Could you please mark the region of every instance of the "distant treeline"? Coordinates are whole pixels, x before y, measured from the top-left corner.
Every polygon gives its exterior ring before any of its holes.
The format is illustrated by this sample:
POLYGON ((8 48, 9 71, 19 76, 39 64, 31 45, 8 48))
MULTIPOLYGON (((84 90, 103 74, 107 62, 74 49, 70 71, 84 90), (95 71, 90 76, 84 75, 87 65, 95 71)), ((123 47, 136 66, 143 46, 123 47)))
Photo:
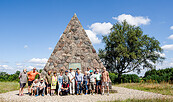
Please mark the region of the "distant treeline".
MULTIPOLYGON (((19 77, 20 71, 17 71, 13 74, 9 74, 6 72, 0 72, 0 82, 9 81, 18 81, 19 83, 19 77)), ((43 70, 38 70, 36 71, 41 72, 43 70)), ((38 76, 37 74, 36 78, 40 77, 38 76)))
MULTIPOLYGON (((132 83, 145 82, 152 82, 159 83, 164 81, 165 82, 173 83, 173 68, 165 68, 167 69, 162 69, 158 70, 154 69, 146 72, 143 78, 142 76, 141 79, 138 75, 134 74, 123 74, 121 79, 121 83, 129 83, 134 82, 132 83)), ((109 73, 110 78, 112 81, 112 83, 117 83, 118 81, 118 74, 116 73, 109 73)))
MULTIPOLYGON (((123 74, 121 79, 121 83, 132 83, 147 82, 154 82, 159 83, 165 81, 163 82, 168 82, 172 83, 173 81, 173 68, 165 68, 167 69, 162 69, 158 70, 154 69, 146 72, 143 78, 142 76, 141 79, 138 75, 134 74, 123 74)), ((19 78, 18 77, 20 73, 20 71, 17 71, 13 74, 9 74, 5 72, 0 72, 0 81, 19 81, 19 78)), ((118 74, 116 73, 109 73, 110 78, 112 82, 113 83, 117 83, 118 81, 118 74)), ((43 71, 41 70, 37 71, 39 72, 43 71)), ((35 77, 38 78, 38 76, 35 77)))

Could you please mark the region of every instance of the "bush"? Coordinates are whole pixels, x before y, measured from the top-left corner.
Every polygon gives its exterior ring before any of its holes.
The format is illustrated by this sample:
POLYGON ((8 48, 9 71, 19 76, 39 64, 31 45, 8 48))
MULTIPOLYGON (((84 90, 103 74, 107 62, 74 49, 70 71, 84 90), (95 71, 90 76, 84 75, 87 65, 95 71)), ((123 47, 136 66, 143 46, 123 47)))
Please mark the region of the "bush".
POLYGON ((173 78, 173 68, 165 68, 167 69, 156 70, 154 69, 146 72, 144 78, 143 76, 143 80, 147 81, 148 80, 154 80, 159 83, 163 81, 166 82, 172 82, 173 78))
POLYGON ((109 73, 110 81, 111 79, 112 83, 116 83, 117 81, 116 80, 118 77, 119 76, 115 73, 109 73))

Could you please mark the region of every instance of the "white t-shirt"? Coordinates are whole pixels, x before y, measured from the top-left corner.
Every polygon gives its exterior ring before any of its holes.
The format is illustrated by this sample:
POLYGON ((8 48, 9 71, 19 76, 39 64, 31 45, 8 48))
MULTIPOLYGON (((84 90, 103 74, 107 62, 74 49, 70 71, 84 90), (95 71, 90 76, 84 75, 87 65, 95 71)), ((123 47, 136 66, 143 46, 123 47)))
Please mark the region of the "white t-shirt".
POLYGON ((92 74, 90 74, 89 79, 90 77, 90 82, 95 82, 95 78, 96 78, 95 74, 90 75, 92 74))
POLYGON ((74 81, 74 79, 76 78, 73 77, 75 77, 75 72, 71 71, 73 72, 69 72, 68 77, 69 75, 70 79, 74 78, 72 81, 74 81))

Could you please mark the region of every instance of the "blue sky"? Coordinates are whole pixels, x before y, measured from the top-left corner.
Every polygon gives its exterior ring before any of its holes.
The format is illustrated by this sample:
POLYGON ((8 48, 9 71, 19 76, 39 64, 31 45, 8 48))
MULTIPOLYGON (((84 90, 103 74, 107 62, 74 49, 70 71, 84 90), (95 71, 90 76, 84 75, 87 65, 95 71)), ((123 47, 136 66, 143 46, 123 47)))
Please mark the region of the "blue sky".
MULTIPOLYGON (((150 37, 154 37, 159 40, 164 51, 162 55, 166 57, 166 60, 161 64, 157 65, 157 69, 161 69, 173 66, 173 57, 172 53, 173 49, 173 26, 171 30, 171 26, 173 25, 173 12, 172 14, 173 6, 172 7, 173 1, 169 0, 166 1, 162 0, 142 0, 93 0, 89 1, 79 0, 60 0, 8 0, 0 0, 0 71, 5 71, 9 73, 13 73, 17 70, 21 70, 24 68, 31 70, 32 67, 43 68, 52 51, 66 27, 74 13, 76 13, 83 27, 86 31, 90 38, 96 50, 105 46, 101 41, 102 37, 101 36, 109 33, 109 28, 118 21, 126 19, 130 24, 140 26, 144 32, 144 34, 148 34, 150 37)), ((143 75, 144 71, 139 75, 143 75)))

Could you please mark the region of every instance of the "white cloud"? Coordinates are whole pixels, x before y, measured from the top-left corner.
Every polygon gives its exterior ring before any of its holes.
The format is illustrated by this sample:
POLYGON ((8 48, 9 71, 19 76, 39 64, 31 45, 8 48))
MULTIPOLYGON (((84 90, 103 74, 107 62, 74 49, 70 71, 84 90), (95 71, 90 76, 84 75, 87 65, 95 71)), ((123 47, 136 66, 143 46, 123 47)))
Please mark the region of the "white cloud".
POLYGON ((171 26, 170 29, 173 30, 173 26, 171 26))
POLYGON ((52 50, 52 47, 47 48, 50 50, 52 50))
POLYGON ((169 44, 171 45, 165 45, 161 47, 162 49, 167 50, 173 50, 173 44, 169 44))
POLYGON ((28 48, 28 45, 24 45, 24 48, 28 48))
POLYGON ((35 67, 31 66, 28 66, 27 69, 33 69, 35 67))
POLYGON ((172 39, 173 41, 173 34, 169 36, 168 39, 172 39))
POLYGON ((85 31, 93 44, 97 44, 101 43, 101 41, 96 35, 96 33, 95 33, 90 30, 85 30, 85 31))
POLYGON ((23 64, 19 63, 16 63, 17 66, 21 66, 23 64))
POLYGON ((93 24, 89 27, 94 33, 99 34, 105 35, 109 34, 111 30, 109 29, 111 29, 113 25, 109 22, 108 23, 104 22, 105 23, 95 23, 93 24))
POLYGON ((155 52, 155 53, 160 55, 161 57, 165 57, 166 56, 165 53, 155 52))
POLYGON ((33 58, 31 59, 27 62, 34 63, 46 63, 48 59, 46 58, 41 58, 43 59, 37 58, 33 58))
POLYGON ((123 15, 119 15, 118 17, 111 17, 114 19, 120 22, 124 22, 122 21, 126 20, 128 24, 137 26, 141 25, 145 25, 149 24, 151 20, 147 17, 139 16, 133 16, 129 14, 130 15, 126 14, 121 14, 123 15))

